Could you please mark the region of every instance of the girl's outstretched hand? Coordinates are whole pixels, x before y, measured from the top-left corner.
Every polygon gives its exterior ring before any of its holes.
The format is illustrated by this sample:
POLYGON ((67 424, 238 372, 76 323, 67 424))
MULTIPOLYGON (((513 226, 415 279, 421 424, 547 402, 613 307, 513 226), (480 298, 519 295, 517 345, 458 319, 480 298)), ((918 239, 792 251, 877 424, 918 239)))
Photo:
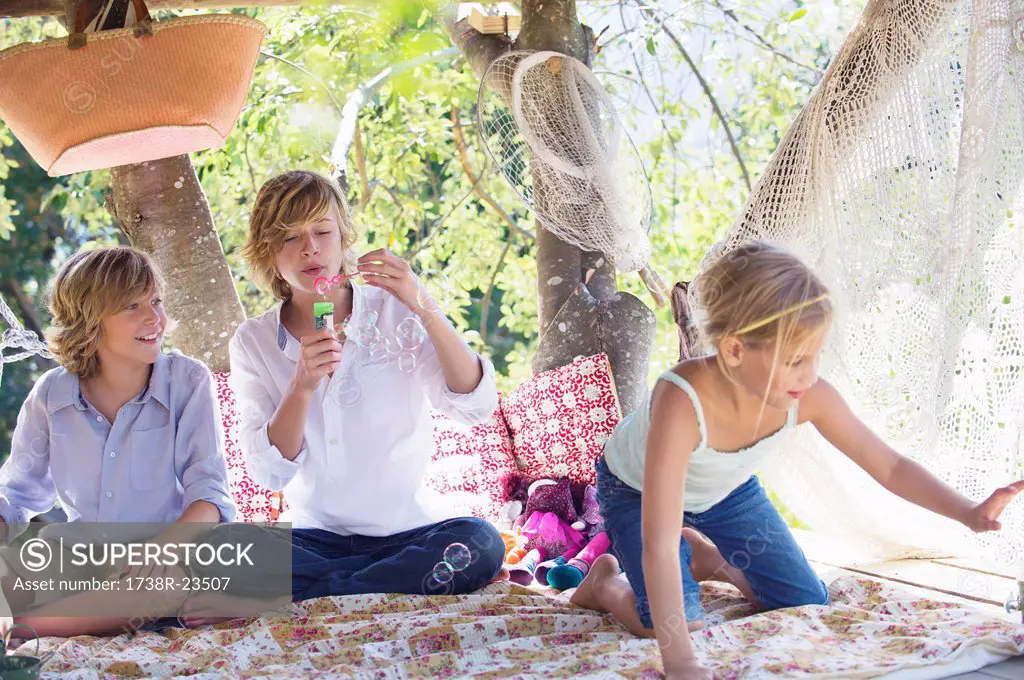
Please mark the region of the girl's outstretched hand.
POLYGON ((973 531, 980 532, 995 531, 1001 529, 1001 524, 998 520, 1004 509, 1016 495, 1024 489, 1024 481, 1019 481, 996 490, 989 498, 972 508, 962 522, 973 531))

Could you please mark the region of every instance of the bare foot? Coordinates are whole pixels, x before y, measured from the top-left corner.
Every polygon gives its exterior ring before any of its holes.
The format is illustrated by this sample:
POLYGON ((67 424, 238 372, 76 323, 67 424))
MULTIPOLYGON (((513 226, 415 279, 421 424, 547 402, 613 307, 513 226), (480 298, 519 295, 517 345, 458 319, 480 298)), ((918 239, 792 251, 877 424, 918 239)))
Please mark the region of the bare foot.
POLYGON ((491 583, 506 581, 510 580, 510 572, 506 567, 502 566, 500 570, 496 576, 491 580, 491 583))
POLYGON ((609 610, 602 603, 602 593, 610 579, 617 578, 619 571, 619 564, 615 557, 610 554, 605 554, 598 557, 594 562, 585 578, 570 598, 570 603, 589 609, 605 613, 609 610))
POLYGON ((756 598, 743 572, 727 562, 713 542, 702 534, 686 526, 682 531, 682 536, 690 545, 692 554, 691 567, 691 572, 697 583, 712 580, 728 583, 738 588, 744 596, 752 603, 756 604, 756 598))

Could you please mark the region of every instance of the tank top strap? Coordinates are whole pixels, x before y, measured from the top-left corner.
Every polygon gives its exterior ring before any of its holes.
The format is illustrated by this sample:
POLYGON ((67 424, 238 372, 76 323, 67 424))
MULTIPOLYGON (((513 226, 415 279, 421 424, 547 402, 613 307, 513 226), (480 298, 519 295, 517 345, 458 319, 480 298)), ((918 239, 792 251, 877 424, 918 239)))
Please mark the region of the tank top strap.
POLYGON ((693 405, 697 419, 700 437, 699 448, 706 448, 708 440, 707 428, 701 403, 695 390, 689 382, 669 369, 659 376, 659 379, 664 379, 674 384, 683 390, 689 397, 693 405))

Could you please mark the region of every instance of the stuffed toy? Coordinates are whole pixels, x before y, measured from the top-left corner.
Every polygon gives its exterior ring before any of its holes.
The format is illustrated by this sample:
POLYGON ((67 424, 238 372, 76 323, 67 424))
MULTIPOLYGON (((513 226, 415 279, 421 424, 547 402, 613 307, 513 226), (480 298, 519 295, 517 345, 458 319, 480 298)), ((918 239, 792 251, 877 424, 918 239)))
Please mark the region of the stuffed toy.
POLYGON ((543 547, 538 547, 529 552, 516 564, 509 567, 510 576, 510 580, 514 583, 524 586, 528 586, 533 582, 538 564, 544 559, 546 553, 543 547))
POLYGON ((568 560, 565 565, 554 567, 547 572, 547 581, 549 585, 557 590, 562 591, 578 587, 585 577, 596 558, 608 551, 610 543, 606 533, 602 531, 593 539, 574 557, 568 560))

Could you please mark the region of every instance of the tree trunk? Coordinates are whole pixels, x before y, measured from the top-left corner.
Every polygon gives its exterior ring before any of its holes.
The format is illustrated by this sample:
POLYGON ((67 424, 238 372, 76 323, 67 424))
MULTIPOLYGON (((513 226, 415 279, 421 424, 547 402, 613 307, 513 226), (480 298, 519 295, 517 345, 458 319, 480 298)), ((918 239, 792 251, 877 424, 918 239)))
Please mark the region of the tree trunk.
POLYGON ((174 345, 184 353, 204 361, 212 371, 229 371, 228 342, 245 315, 215 228, 207 200, 188 155, 112 168, 112 212, 132 245, 152 255, 167 281, 165 299, 169 316, 179 323, 172 335, 174 345))
MULTIPOLYGON (((603 352, 609 355, 622 412, 627 414, 639 406, 647 389, 647 375, 655 328, 654 315, 644 303, 633 295, 618 291, 613 263, 601 253, 590 253, 566 243, 537 223, 537 265, 541 339, 531 366, 535 373, 568 364, 577 356, 603 352)), ((575 0, 525 0, 522 4, 522 27, 515 46, 520 49, 555 51, 572 56, 589 66, 592 59, 592 31, 578 22, 575 0)), ((449 34, 478 74, 484 73, 488 64, 511 47, 498 36, 483 36, 472 29, 465 20, 455 24, 450 15, 444 22, 449 34)), ((538 195, 543 195, 543 184, 535 177, 535 188, 538 195)))

